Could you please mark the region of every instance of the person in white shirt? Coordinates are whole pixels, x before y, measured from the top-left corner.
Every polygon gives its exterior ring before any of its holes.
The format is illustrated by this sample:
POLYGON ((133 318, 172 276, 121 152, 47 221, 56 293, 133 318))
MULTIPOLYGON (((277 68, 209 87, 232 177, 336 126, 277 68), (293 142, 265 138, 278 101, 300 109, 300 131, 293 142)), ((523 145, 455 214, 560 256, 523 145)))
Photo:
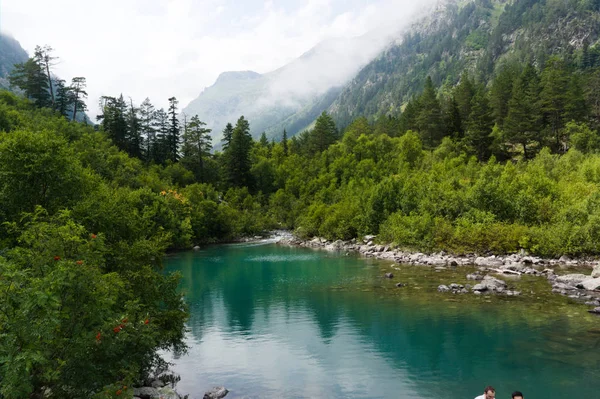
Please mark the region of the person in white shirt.
POLYGON ((484 390, 484 394, 476 397, 475 399, 495 399, 495 388, 494 388, 491 386, 487 386, 484 390))

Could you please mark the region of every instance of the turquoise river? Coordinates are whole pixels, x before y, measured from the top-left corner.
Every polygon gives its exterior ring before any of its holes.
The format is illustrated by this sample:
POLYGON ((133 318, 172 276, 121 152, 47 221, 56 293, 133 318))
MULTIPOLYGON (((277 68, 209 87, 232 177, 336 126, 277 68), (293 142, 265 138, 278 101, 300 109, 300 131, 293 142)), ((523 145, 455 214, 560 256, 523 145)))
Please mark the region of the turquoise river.
POLYGON ((213 246, 198 251, 178 253, 167 257, 165 270, 181 272, 181 286, 190 308, 187 355, 168 354, 166 359, 174 363, 173 370, 182 376, 177 390, 198 399, 212 386, 223 385, 231 391, 227 398, 411 398, 471 399, 480 394, 486 385, 494 385, 499 399, 508 399, 513 390, 524 391, 526 399, 600 398, 600 318, 587 313, 587 307, 550 293, 551 287, 545 279, 536 277, 508 280, 509 284, 524 293, 518 298, 441 294, 435 288, 442 283, 465 283, 469 268, 439 271, 426 267, 407 266, 337 253, 282 246, 267 242, 213 246), (393 280, 382 278, 390 270, 395 276, 393 280), (395 282, 408 283, 405 288, 396 288, 395 282))

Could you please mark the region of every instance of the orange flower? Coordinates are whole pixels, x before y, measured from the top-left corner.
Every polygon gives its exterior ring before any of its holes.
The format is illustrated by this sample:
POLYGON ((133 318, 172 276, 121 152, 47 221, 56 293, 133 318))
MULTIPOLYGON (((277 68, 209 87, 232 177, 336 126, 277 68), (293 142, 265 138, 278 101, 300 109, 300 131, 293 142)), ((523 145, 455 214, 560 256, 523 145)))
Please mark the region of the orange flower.
POLYGON ((127 390, 127 386, 123 386, 123 390, 127 390))
POLYGON ((149 319, 145 319, 144 324, 149 324, 149 319))
POLYGON ((96 336, 96 341, 100 341, 101 339, 101 334, 99 331, 96 336))
POLYGON ((98 238, 97 237, 97 235, 95 234, 91 234, 91 238, 94 239, 98 238))
POLYGON ((79 260, 77 261, 76 262, 77 265, 82 265, 83 263, 83 261, 81 260, 79 260))
POLYGON ((166 191, 163 190, 163 192, 162 190, 160 194, 163 196, 167 195, 166 194, 166 191))
POLYGON ((54 259, 54 261, 58 261, 62 259, 61 258, 60 256, 55 256, 54 259))
POLYGON ((123 323, 127 323, 128 321, 127 317, 126 319, 125 317, 122 321, 123 323))
POLYGON ((116 391, 116 395, 118 396, 122 394, 122 389, 121 391, 120 389, 116 391))
POLYGON ((118 326, 114 328, 113 327, 113 331, 116 333, 120 332, 121 328, 122 327, 118 326))

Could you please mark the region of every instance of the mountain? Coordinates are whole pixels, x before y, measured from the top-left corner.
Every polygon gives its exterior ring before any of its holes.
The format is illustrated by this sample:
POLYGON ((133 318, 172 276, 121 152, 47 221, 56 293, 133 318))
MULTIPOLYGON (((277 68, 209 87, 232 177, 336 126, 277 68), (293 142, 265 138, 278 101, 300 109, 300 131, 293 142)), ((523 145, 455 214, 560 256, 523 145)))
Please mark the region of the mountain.
POLYGON ((17 40, 5 34, 0 33, 0 88, 8 88, 8 83, 7 78, 13 68, 14 64, 21 63, 27 61, 28 55, 17 40))
POLYGON ((252 134, 256 137, 265 131, 269 137, 279 138, 284 128, 292 135, 307 127, 323 110, 328 108, 336 98, 344 85, 390 41, 389 36, 383 32, 376 32, 366 35, 348 39, 338 38, 324 41, 288 64, 270 73, 262 74, 250 71, 230 72, 222 73, 214 84, 206 89, 182 111, 188 115, 198 115, 213 131, 213 138, 217 143, 221 137, 221 132, 228 122, 235 123, 241 114, 251 121, 252 134))
POLYGON ((402 40, 389 47, 361 70, 344 89, 329 109, 338 124, 345 125, 358 116, 366 116, 374 119, 381 115, 398 115, 404 104, 414 95, 420 92, 427 76, 431 76, 434 84, 443 90, 456 84, 465 70, 478 81, 486 83, 494 77, 499 68, 508 63, 532 63, 540 69, 552 54, 575 60, 583 55, 583 47, 588 47, 591 55, 600 56, 600 46, 598 42, 600 30, 600 0, 594 0, 515 0, 511 1, 493 0, 476 0, 464 2, 449 1, 412 28, 402 40))

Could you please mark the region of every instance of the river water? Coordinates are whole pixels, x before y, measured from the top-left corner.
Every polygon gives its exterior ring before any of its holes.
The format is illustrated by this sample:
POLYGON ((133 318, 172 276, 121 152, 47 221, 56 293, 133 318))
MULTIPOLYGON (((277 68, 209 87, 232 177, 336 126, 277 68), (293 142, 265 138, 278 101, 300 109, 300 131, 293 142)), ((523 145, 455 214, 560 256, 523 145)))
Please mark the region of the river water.
POLYGON ((466 283, 467 269, 436 271, 427 267, 404 266, 337 253, 281 246, 266 242, 215 246, 198 251, 174 254, 166 260, 166 270, 181 272, 183 290, 191 312, 187 342, 190 348, 186 355, 167 354, 167 359, 174 363, 173 370, 182 377, 177 390, 199 399, 211 386, 222 385, 231 391, 227 398, 420 398, 469 399, 481 394, 485 385, 494 385, 498 398, 510 398, 511 391, 522 390, 527 398, 600 398, 600 318, 588 314, 585 307, 571 303, 569 299, 550 294, 550 286, 543 278, 533 277, 510 281, 510 285, 524 293, 518 298, 482 297, 436 293, 436 286, 442 283, 466 283), (381 278, 385 271, 395 272, 394 280, 381 278), (408 284, 406 288, 395 288, 398 280, 408 284))

